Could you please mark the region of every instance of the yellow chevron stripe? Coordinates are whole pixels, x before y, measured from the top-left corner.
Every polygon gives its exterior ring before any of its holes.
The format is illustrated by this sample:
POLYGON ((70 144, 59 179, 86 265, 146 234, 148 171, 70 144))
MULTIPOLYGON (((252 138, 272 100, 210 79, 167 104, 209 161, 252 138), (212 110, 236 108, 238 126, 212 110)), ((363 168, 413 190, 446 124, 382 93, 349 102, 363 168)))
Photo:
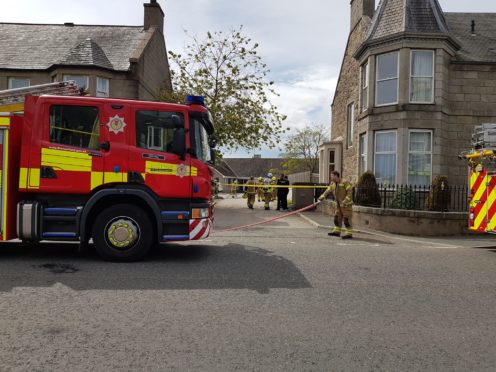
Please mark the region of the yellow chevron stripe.
MULTIPOLYGON (((487 218, 487 203, 480 209, 479 213, 475 216, 474 226, 475 228, 479 228, 483 220, 487 218)), ((474 198, 475 201, 480 200, 484 194, 485 193, 487 192, 487 188, 486 184, 487 180, 487 176, 485 176, 483 181, 480 186, 475 195, 474 198)))
POLYGON ((28 174, 28 188, 31 189, 39 189, 40 185, 40 169, 38 168, 30 168, 28 174))
MULTIPOLYGON (((489 214, 489 211, 496 201, 496 187, 494 187, 488 197, 487 208, 487 212, 485 213, 489 214)), ((489 230, 494 230, 496 227, 496 218, 493 216, 490 220, 486 229, 489 230)), ((488 220, 490 216, 488 214, 488 220)))
MULTIPOLYGON (((475 172, 471 174, 470 181, 470 189, 472 190, 476 183, 480 173, 475 172)), ((475 208, 477 204, 475 202, 476 199, 474 194, 470 201, 470 207, 471 207, 475 208)), ((479 190, 474 190, 475 193, 480 190, 483 186, 484 183, 481 183, 480 187, 479 185, 479 190)))

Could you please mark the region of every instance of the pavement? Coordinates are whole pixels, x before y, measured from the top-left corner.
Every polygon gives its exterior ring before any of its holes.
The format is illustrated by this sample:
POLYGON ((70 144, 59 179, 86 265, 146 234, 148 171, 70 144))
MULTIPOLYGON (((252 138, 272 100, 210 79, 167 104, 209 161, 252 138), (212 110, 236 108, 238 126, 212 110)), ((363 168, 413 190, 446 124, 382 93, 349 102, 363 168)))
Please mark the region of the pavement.
POLYGON ((166 244, 158 248, 144 262, 128 264, 103 263, 95 253, 79 256, 75 245, 47 243, 30 247, 13 244, 0 244, 0 371, 165 371, 440 371, 493 371, 496 364, 496 250, 484 239, 486 246, 480 247, 481 242, 464 238, 422 239, 358 233, 352 241, 329 238, 324 230, 295 215, 246 230, 224 231, 243 224, 266 221, 285 214, 274 210, 264 211, 261 202, 251 211, 240 198, 218 200, 214 233, 206 241, 166 244))

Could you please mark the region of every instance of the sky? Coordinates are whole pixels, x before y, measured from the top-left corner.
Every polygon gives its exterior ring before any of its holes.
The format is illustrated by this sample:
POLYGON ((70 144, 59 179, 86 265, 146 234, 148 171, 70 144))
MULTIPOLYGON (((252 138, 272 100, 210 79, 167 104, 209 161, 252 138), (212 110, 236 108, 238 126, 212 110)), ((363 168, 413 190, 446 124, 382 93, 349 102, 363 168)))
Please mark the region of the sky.
MULTIPOLYGON (((243 25, 244 34, 260 44, 259 53, 271 71, 268 78, 275 82, 275 89, 280 95, 272 99, 281 113, 288 117, 284 124, 293 131, 308 124, 322 124, 329 128, 331 123, 331 105, 349 32, 349 12, 350 0, 164 0, 158 0, 165 13, 165 34, 167 49, 177 52, 181 52, 189 40, 183 31, 202 36, 208 31, 226 31, 243 25)), ((149 0, 81 0, 77 1, 57 0, 0 0, 0 22, 55 23, 73 22, 77 24, 143 25, 143 3, 149 0)), ((496 0, 439 0, 444 12, 496 12, 496 0)), ((251 157, 255 154, 261 154, 265 157, 278 157, 279 149, 257 149, 242 149, 224 156, 231 157, 251 157)))

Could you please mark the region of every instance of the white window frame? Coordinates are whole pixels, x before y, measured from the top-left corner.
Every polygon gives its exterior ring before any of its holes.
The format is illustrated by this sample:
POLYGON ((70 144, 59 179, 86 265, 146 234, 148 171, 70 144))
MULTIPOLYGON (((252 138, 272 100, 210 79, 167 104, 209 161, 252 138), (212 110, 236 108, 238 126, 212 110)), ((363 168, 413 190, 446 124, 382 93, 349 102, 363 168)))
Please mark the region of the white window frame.
POLYGON ((361 65, 360 72, 360 102, 359 100, 360 108, 360 112, 365 112, 368 108, 368 103, 370 95, 369 83, 370 71, 370 64, 368 58, 365 63, 361 65), (364 96, 363 98, 363 93, 366 89, 367 91, 367 98, 365 102, 363 102, 364 96), (364 80, 363 71, 365 68, 365 78, 364 80))
MULTIPOLYGON (((379 134, 394 133, 395 135, 396 148, 395 155, 395 163, 396 167, 395 172, 395 179, 392 186, 397 183, 398 171, 397 173, 398 167, 398 134, 396 129, 392 130, 385 130, 375 131, 374 134, 374 154, 373 152, 374 160, 374 174, 376 174, 376 163, 377 165, 376 158, 377 152, 376 148, 377 144, 377 135, 379 134)), ((378 154, 391 154, 394 152, 388 151, 386 152, 381 152, 378 154)), ((384 185, 384 182, 380 183, 384 185)))
POLYGON ((412 49, 410 52, 410 62, 409 85, 409 102, 413 104, 434 104, 435 79, 435 50, 417 49, 412 49), (417 78, 432 78, 432 84, 431 99, 429 102, 415 101, 411 100, 412 88, 412 80, 414 77, 412 75, 412 71, 413 53, 417 51, 427 52, 427 51, 431 52, 433 56, 432 61, 432 76, 415 76, 417 78))
MULTIPOLYGON (((88 75, 70 74, 64 74, 63 77, 63 81, 67 81, 74 80, 70 78, 73 77, 87 78, 86 79, 86 89, 84 90, 88 91, 89 89, 89 77, 88 75)), ((78 86, 78 88, 82 88, 80 87, 78 86)))
POLYGON ((362 132, 364 133, 359 134, 359 142, 358 140, 359 149, 358 170, 359 176, 364 173, 367 172, 368 164, 368 137, 367 132, 362 132), (362 158, 365 160, 363 162, 364 166, 362 170, 361 168, 361 162, 362 158), (363 146, 361 140, 363 137, 363 146))
POLYGON ((409 182, 410 174, 409 176, 410 155, 411 153, 422 154, 426 154, 430 152, 421 151, 423 152, 417 151, 411 151, 410 146, 411 142, 410 141, 411 133, 430 133, 431 135, 430 151, 431 161, 431 166, 430 179, 428 184, 429 186, 432 182, 433 164, 433 130, 415 129, 410 129, 408 135, 408 149, 407 170, 407 184, 410 185, 410 180, 409 182))
POLYGON ((351 103, 347 105, 347 137, 346 141, 347 145, 347 148, 353 148, 355 117, 355 109, 354 102, 351 102, 351 103), (351 116, 350 113, 350 107, 351 109, 351 116))
POLYGON ((108 98, 110 95, 110 79, 101 77, 97 77, 96 86, 96 97, 108 98), (98 88, 99 86, 99 82, 102 81, 106 81, 107 83, 107 91, 105 92, 100 92, 98 88))
POLYGON ((399 79, 400 65, 400 51, 393 51, 391 52, 384 53, 376 56, 376 60, 375 83, 375 106, 378 107, 390 106, 393 105, 398 104, 399 100, 399 83, 400 77, 399 79), (379 57, 384 56, 390 54, 396 54, 397 58, 397 70, 396 77, 392 78, 384 79, 379 81, 378 77, 379 67, 379 57), (386 103, 382 104, 378 104, 378 83, 385 81, 393 80, 396 79, 397 83, 397 93, 395 102, 386 103))
POLYGON ((148 126, 147 131, 147 148, 149 149, 163 151, 164 147, 163 143, 164 141, 164 128, 160 127, 152 126, 148 126), (156 135, 156 131, 160 132, 159 133, 159 142, 160 142, 158 146, 155 146, 154 140, 156 135))
POLYGON ((24 86, 27 87, 31 86, 31 82, 29 78, 15 77, 15 76, 13 77, 9 77, 8 80, 8 89, 13 89, 12 84, 13 81, 16 80, 23 80, 28 82, 28 85, 24 86))

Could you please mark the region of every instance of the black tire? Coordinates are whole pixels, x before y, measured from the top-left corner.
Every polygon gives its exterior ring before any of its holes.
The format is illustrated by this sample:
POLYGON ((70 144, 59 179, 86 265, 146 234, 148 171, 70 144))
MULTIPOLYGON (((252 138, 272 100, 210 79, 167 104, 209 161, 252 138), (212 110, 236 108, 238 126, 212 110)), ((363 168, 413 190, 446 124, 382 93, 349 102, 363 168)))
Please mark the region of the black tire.
POLYGON ((142 208, 131 204, 117 204, 102 211, 95 219, 92 230, 92 236, 96 250, 103 259, 116 262, 131 262, 141 260, 150 250, 154 244, 155 240, 153 234, 152 222, 150 218, 142 208))

